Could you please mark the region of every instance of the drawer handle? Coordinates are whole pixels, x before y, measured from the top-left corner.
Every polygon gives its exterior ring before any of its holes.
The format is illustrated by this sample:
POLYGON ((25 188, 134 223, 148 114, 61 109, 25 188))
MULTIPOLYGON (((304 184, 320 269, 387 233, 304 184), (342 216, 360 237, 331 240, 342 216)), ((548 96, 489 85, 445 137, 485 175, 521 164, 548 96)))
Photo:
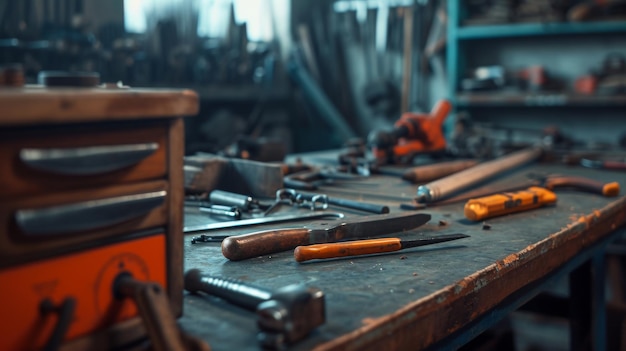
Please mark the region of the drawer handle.
POLYGON ((93 175, 122 169, 137 163, 150 155, 158 149, 158 143, 143 143, 141 144, 134 144, 72 148, 39 149, 29 148, 20 150, 20 156, 21 161, 33 168, 50 172, 67 175, 93 175))
POLYGON ((148 193, 88 201, 39 209, 18 210, 15 215, 16 222, 25 234, 29 236, 45 236, 59 234, 67 234, 96 229, 114 225, 146 214, 163 203, 167 192, 162 190, 148 193))

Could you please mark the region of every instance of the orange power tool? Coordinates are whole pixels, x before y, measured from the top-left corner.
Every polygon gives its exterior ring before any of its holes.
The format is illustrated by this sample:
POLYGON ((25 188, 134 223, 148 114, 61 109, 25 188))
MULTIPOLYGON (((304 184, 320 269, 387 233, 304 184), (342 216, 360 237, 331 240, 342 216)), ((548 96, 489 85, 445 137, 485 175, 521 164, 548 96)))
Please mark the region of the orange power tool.
POLYGON ((402 114, 399 120, 394 124, 394 128, 390 130, 380 130, 371 132, 368 137, 368 142, 376 159, 384 163, 409 163, 415 155, 422 153, 429 153, 443 151, 446 147, 446 140, 442 128, 443 123, 451 109, 451 104, 446 100, 439 100, 428 114, 407 112, 402 114))

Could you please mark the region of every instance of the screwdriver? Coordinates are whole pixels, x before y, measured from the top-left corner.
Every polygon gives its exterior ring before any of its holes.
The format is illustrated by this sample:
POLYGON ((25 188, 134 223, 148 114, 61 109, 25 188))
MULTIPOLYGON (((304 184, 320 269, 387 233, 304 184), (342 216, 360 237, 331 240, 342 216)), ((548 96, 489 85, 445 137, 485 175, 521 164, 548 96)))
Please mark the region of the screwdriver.
POLYGON ((430 237, 412 240, 403 240, 399 238, 386 238, 362 240, 303 246, 296 247, 294 251, 294 257, 297 262, 302 262, 314 259, 322 259, 373 254, 398 251, 409 248, 428 245, 460 239, 469 237, 468 235, 462 234, 451 234, 449 235, 443 235, 435 237, 430 237))
POLYGON ((464 214, 467 219, 474 221, 478 221, 493 217, 514 213, 556 203, 557 199, 556 194, 549 190, 541 187, 531 187, 527 189, 517 192, 497 194, 468 200, 464 208, 464 214))

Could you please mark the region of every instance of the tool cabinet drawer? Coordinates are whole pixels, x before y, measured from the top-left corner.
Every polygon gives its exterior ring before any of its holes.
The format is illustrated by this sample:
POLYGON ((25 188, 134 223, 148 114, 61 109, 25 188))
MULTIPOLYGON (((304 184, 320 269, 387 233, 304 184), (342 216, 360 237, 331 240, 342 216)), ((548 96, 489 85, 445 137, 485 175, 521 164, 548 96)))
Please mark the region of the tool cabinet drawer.
POLYGON ((169 216, 169 184, 165 181, 153 181, 146 183, 97 188, 86 191, 79 190, 53 193, 37 196, 23 197, 19 199, 0 202, 0 266, 14 263, 18 256, 20 262, 29 261, 30 258, 73 250, 132 232, 167 225, 169 216))
POLYGON ((2 129, 0 133, 0 199, 13 198, 24 195, 46 193, 66 189, 88 188, 109 184, 117 184, 154 179, 165 179, 167 172, 168 125, 162 122, 140 127, 132 124, 108 124, 104 123, 81 126, 71 126, 30 129, 2 129))

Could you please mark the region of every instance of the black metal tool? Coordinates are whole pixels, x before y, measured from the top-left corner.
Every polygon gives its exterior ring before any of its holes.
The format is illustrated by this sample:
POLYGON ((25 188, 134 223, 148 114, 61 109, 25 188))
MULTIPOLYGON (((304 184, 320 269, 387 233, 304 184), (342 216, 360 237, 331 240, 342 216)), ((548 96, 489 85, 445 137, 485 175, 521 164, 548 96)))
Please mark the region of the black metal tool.
POLYGON ((615 170, 626 170, 626 162, 622 161, 615 160, 611 160, 591 159, 584 158, 579 162, 583 167, 592 168, 602 169, 615 170))
POLYGON ((206 224, 187 226, 183 228, 184 233, 198 232, 229 228, 283 222, 293 222, 305 220, 330 218, 331 219, 339 219, 345 216, 341 213, 337 212, 315 211, 311 211, 305 212, 290 213, 282 215, 278 215, 259 217, 249 218, 237 220, 221 222, 217 222, 206 224))
POLYGON ((363 238, 401 232, 418 227, 428 222, 431 218, 430 214, 416 213, 403 213, 398 213, 355 217, 344 220, 313 225, 308 228, 293 228, 269 230, 228 237, 222 243, 222 252, 225 257, 231 260, 240 260, 293 249, 298 246, 334 242, 345 240, 363 238))
POLYGON ((210 204, 227 206, 236 207, 244 211, 250 211, 256 209, 263 209, 264 207, 258 200, 251 197, 251 196, 229 192, 221 190, 212 190, 209 195, 209 200, 210 204))
POLYGON ((202 292, 222 298, 239 306, 256 312, 258 316, 258 325, 260 329, 259 341, 263 346, 280 350, 286 344, 293 343, 305 337, 314 329, 325 322, 325 297, 321 290, 314 288, 308 288, 302 285, 296 284, 286 286, 275 291, 271 291, 248 284, 238 280, 215 277, 204 274, 199 269, 191 269, 185 275, 185 289, 193 293, 202 292))
POLYGON ((302 262, 314 259, 321 259, 363 255, 374 254, 397 251, 415 247, 435 244, 469 237, 468 235, 462 234, 450 234, 411 240, 405 240, 398 238, 384 238, 323 244, 319 244, 304 246, 298 246, 294 251, 294 257, 297 262, 302 262))
POLYGON ((192 237, 191 242, 193 244, 201 243, 220 242, 224 240, 225 238, 229 236, 230 235, 219 235, 213 236, 204 234, 200 234, 202 235, 192 237))
POLYGON ((242 215, 240 209, 236 207, 227 206, 219 205, 211 205, 207 206, 202 206, 198 208, 199 211, 207 214, 221 216, 228 217, 236 219, 240 219, 242 215))
POLYGON ((304 193, 300 192, 297 194, 297 198, 302 199, 306 201, 313 202, 320 202, 325 203, 329 205, 333 205, 377 214, 382 214, 389 213, 389 206, 352 200, 343 198, 331 197, 325 194, 304 193))
POLYGON ((297 192, 292 189, 285 189, 278 189, 275 194, 275 200, 270 206, 265 209, 264 215, 268 215, 280 207, 280 205, 296 206, 309 208, 310 210, 325 209, 327 206, 327 204, 322 204, 318 207, 316 201, 312 202, 310 205, 304 204, 301 200, 297 198, 297 192))
POLYGON ((336 169, 320 169, 316 170, 307 170, 290 174, 282 178, 285 185, 290 188, 304 190, 315 190, 322 185, 331 185, 340 182, 344 183, 349 182, 359 182, 364 178, 359 175, 343 172, 336 169))

